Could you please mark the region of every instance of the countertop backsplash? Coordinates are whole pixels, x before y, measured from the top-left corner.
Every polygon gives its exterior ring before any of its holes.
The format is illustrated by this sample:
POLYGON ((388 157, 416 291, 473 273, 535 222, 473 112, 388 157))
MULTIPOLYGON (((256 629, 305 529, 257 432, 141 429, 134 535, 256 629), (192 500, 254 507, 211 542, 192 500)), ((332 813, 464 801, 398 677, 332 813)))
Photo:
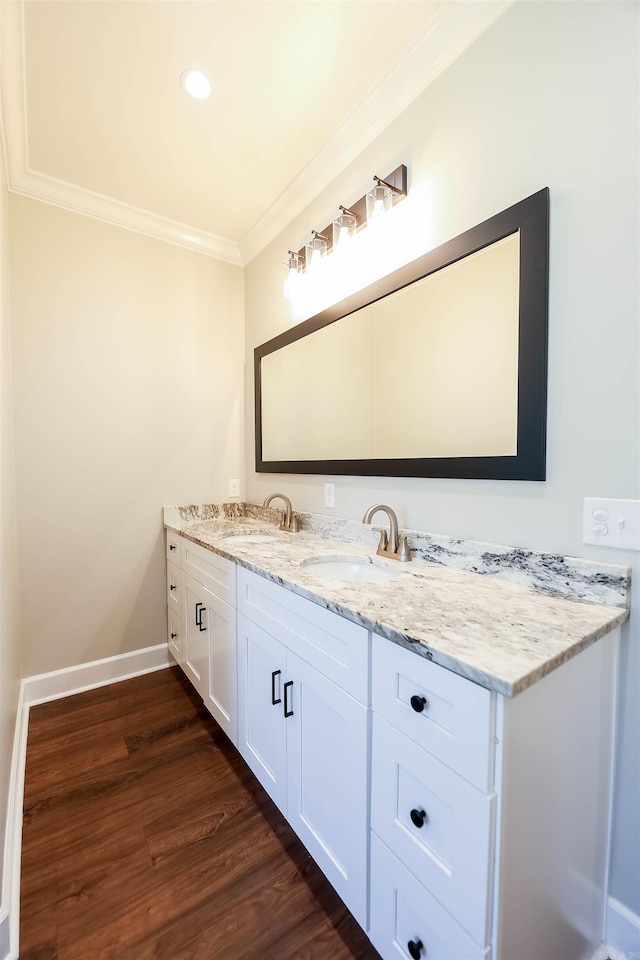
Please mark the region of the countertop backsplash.
MULTIPOLYGON (((402 528, 401 532, 406 535, 413 558, 493 578, 501 581, 531 587, 551 595, 626 608, 630 601, 630 568, 557 554, 539 552, 524 548, 450 537, 402 528)), ((235 501, 216 504, 164 507, 164 522, 169 524, 192 521, 244 519, 279 524, 282 509, 235 501)), ((296 511, 302 532, 329 539, 356 544, 375 551, 383 524, 366 525, 359 521, 300 512, 296 511)))

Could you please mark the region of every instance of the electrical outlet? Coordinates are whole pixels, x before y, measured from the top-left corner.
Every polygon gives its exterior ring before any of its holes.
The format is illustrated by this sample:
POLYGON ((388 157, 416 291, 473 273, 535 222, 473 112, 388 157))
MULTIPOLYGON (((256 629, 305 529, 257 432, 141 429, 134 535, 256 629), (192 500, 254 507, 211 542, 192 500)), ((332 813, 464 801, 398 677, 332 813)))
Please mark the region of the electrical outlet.
POLYGON ((331 508, 335 508, 335 483, 324 483, 324 497, 325 507, 331 508))
POLYGON ((229 497, 235 498, 239 498, 240 494, 240 479, 229 479, 228 492, 229 497))
POLYGON ((585 498, 583 513, 583 542, 586 543, 630 550, 640 550, 640 500, 609 499, 601 498, 585 498))

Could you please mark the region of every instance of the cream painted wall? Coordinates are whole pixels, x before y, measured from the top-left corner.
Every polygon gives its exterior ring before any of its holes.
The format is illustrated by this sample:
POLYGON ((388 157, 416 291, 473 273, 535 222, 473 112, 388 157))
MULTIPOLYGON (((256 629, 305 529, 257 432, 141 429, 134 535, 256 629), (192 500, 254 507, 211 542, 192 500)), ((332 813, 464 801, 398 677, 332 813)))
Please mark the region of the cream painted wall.
MULTIPOLYGON (((8 806, 8 793, 14 734, 21 673, 19 642, 17 555, 15 516, 15 495, 11 388, 11 346, 9 320, 8 245, 8 198, 3 158, 0 150, 0 865, 4 864, 5 842, 5 828, 8 806)), ((0 909, 7 906, 8 889, 3 889, 3 878, 0 872, 0 909)), ((0 953, 2 949, 2 938, 0 934, 0 953)))
POLYGON ((336 477, 336 516, 359 518, 370 503, 388 502, 396 509, 402 526, 633 565, 632 619, 623 632, 619 733, 612 863, 611 894, 640 914, 640 764, 640 636, 640 565, 637 553, 585 546, 580 532, 584 496, 640 497, 638 226, 638 4, 622 2, 528 2, 520 0, 489 29, 247 267, 245 277, 247 389, 246 396, 247 498, 258 502, 275 489, 289 494, 295 508, 323 514, 323 476, 257 475, 253 471, 252 348, 292 324, 291 307, 282 299, 281 266, 287 250, 300 247, 310 230, 362 195, 374 172, 383 174, 403 161, 408 165, 412 193, 424 203, 422 234, 414 238, 414 256, 458 234, 547 185, 551 191, 548 479, 542 483, 336 477))
POLYGON ((28 676, 164 642, 166 638, 164 550, 161 527, 162 505, 225 499, 229 477, 242 477, 242 433, 243 293, 241 268, 13 194, 10 199, 11 297, 21 613, 24 674, 28 676))

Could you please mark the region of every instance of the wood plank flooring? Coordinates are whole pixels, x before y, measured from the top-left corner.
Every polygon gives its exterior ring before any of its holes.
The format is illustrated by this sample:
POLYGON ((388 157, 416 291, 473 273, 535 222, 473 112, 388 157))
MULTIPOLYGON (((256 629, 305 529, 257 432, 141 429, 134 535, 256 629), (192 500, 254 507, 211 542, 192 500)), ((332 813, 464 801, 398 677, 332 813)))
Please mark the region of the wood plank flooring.
POLYGON ((25 784, 21 890, 20 960, 302 960, 379 960, 379 955, 177 668, 171 668, 32 708, 30 715, 25 784))

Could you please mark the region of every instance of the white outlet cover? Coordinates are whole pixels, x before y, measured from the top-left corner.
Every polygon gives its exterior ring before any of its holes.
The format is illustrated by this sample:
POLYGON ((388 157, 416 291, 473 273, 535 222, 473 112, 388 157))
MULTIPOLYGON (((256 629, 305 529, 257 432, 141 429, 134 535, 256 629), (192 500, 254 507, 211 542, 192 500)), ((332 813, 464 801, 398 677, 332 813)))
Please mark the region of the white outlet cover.
POLYGON ((629 550, 640 550, 640 500, 630 500, 607 498, 585 498, 583 512, 583 543, 629 550))
POLYGON ((335 508, 335 483, 325 483, 324 488, 325 498, 325 507, 331 508, 335 508))

